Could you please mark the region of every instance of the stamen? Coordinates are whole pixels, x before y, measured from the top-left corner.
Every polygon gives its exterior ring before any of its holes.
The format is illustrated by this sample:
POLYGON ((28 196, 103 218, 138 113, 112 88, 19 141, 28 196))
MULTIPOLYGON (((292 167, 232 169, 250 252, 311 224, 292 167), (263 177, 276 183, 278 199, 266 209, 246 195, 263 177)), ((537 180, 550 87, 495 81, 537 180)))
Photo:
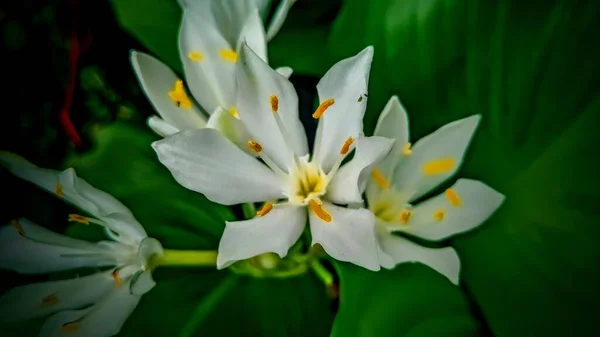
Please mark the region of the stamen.
POLYGON ((350 150, 350 148, 354 142, 354 138, 352 137, 348 137, 342 147, 340 151, 341 156, 342 155, 346 155, 350 150))
POLYGON ((313 199, 309 200, 309 206, 314 213, 323 221, 328 223, 332 221, 332 218, 331 214, 326 211, 323 207, 321 207, 323 206, 313 199))
POLYGON ((62 185, 57 183, 55 186, 55 195, 59 197, 60 198, 64 197, 63 188, 62 190, 62 185))
POLYGON ((461 200, 459 196, 453 189, 450 188, 445 191, 445 195, 448 200, 452 205, 456 207, 460 206, 461 202, 461 200))
POLYGON ((83 318, 83 317, 79 319, 69 323, 66 323, 61 326, 61 330, 64 332, 69 333, 76 333, 79 329, 79 323, 83 318))
POLYGON ((68 217, 68 221, 71 222, 76 222, 87 225, 89 224, 91 219, 87 217, 82 216, 77 214, 69 214, 68 217))
POLYGON ((381 189, 385 190, 389 189, 390 183, 388 179, 386 179, 380 169, 376 168, 372 171, 371 175, 374 181, 381 189))
POLYGON ((182 80, 177 80, 174 85, 174 87, 168 94, 172 101, 179 107, 186 109, 192 108, 192 103, 185 91, 182 80))
POLYGON ((260 153, 262 150, 262 145, 259 143, 253 140, 249 140, 247 143, 249 148, 251 148, 256 154, 260 154, 260 153))
POLYGON ((201 52, 197 51, 190 51, 188 54, 188 58, 193 61, 197 62, 203 60, 204 56, 201 52))
POLYGON ((46 307, 54 305, 58 302, 58 298, 54 295, 50 295, 42 299, 40 306, 42 307, 46 307))
POLYGON ((406 210, 402 212, 400 216, 400 222, 403 224, 407 225, 411 217, 412 213, 409 211, 406 210))
POLYGON ((19 221, 17 220, 11 220, 11 224, 17 231, 21 236, 25 236, 25 232, 23 227, 19 221))
POLYGON ((273 208, 273 204, 267 202, 264 205, 261 209, 257 211, 257 215, 258 217, 262 217, 268 214, 273 208))
POLYGON ((334 105, 335 101, 335 100, 331 98, 322 102, 313 114, 312 117, 315 119, 322 117, 325 112, 330 106, 334 105))
POLYGON ((440 221, 444 219, 445 215, 445 211, 442 207, 442 209, 440 209, 434 213, 433 218, 438 221, 440 221))
POLYGON ((407 143, 403 146, 402 151, 403 155, 408 156, 410 156, 412 153, 411 146, 412 146, 410 142, 408 143, 407 143))
POLYGON ((233 63, 236 63, 237 61, 238 55, 234 50, 228 49, 223 49, 219 51, 219 56, 226 61, 233 63))
POLYGON ((122 283, 121 279, 119 275, 119 269, 115 269, 112 273, 112 276, 114 280, 115 286, 116 287, 118 288, 121 287, 122 283))
POLYGON ((237 109, 238 108, 232 107, 228 109, 228 112, 234 117, 238 119, 239 119, 239 113, 237 109))
POLYGON ((274 114, 278 112, 279 104, 279 100, 277 96, 275 95, 271 95, 269 99, 271 106, 272 110, 274 114))
POLYGON ((423 166, 423 170, 426 175, 434 175, 446 173, 453 169, 455 166, 455 160, 451 158, 445 158, 443 159, 431 161, 427 163, 423 166))

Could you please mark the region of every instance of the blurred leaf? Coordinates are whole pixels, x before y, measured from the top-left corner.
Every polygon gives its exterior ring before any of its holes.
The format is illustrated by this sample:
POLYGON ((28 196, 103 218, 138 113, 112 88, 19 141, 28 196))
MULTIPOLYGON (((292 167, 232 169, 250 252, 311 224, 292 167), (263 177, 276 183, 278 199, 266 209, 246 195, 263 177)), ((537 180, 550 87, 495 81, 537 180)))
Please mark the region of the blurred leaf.
POLYGON ((375 0, 370 2, 347 0, 334 27, 329 45, 332 53, 345 58, 372 43, 375 47, 375 57, 370 81, 369 108, 365 121, 367 131, 371 131, 382 108, 392 94, 398 94, 411 116, 411 138, 416 140, 449 122, 475 113, 481 113, 483 118, 460 175, 479 179, 507 195, 507 201, 495 216, 479 230, 453 240, 463 262, 463 280, 469 292, 478 303, 490 327, 498 337, 542 335, 546 336, 587 335, 594 330, 595 319, 600 313, 598 306, 600 277, 597 266, 600 259, 600 215, 595 204, 600 197, 598 149, 600 134, 595 130, 600 121, 599 70, 600 49, 592 38, 599 33, 597 22, 600 6, 598 2, 565 0, 529 3, 513 1, 375 0))
POLYGON ((340 275, 340 310, 336 318, 331 337, 351 336, 360 337, 375 336, 379 337, 390 336, 428 337, 441 336, 480 336, 478 321, 470 314, 467 300, 459 288, 450 283, 445 277, 422 265, 403 264, 390 271, 384 270, 375 273, 347 263, 335 263, 340 275))
POLYGON ((182 69, 181 61, 179 57, 178 36, 182 12, 180 7, 176 0, 111 0, 111 2, 117 18, 123 28, 139 40, 149 49, 152 54, 164 62, 173 69, 181 73, 182 69))
MULTIPOLYGON (((324 288, 312 275, 280 280, 256 279, 238 276, 228 271, 217 271, 213 268, 179 268, 161 267, 154 273, 158 285, 145 296, 124 327, 121 336, 220 336, 224 335, 265 336, 328 336, 333 316, 329 311, 324 288)), ((200 194, 183 188, 172 177, 170 173, 158 160, 150 144, 158 137, 129 125, 116 123, 96 133, 96 147, 88 154, 72 157, 68 164, 76 169, 79 175, 95 186, 113 195, 129 207, 151 237, 157 238, 167 249, 195 249, 216 250, 226 220, 235 219, 228 207, 212 203, 200 194)), ((98 233, 89 230, 93 227, 72 226, 69 234, 79 237, 91 239, 98 233)))

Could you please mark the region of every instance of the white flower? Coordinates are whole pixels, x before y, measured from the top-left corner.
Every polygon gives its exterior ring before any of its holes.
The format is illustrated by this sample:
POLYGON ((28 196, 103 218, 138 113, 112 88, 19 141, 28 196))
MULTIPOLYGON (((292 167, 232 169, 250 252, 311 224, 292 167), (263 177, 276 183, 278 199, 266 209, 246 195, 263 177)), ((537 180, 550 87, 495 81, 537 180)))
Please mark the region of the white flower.
POLYGON ((0 228, 0 268, 12 270, 25 274, 39 274, 83 268, 101 269, 105 271, 74 279, 32 284, 11 289, 0 298, 0 320, 9 321, 23 320, 51 315, 46 321, 41 331, 41 336, 55 336, 72 335, 105 337, 117 334, 128 317, 134 310, 142 295, 154 287, 155 283, 152 277, 153 262, 163 254, 163 248, 157 240, 148 237, 145 231, 125 206, 108 194, 93 187, 76 175, 72 168, 61 172, 40 168, 13 154, 1 152, 0 163, 16 175, 37 185, 85 211, 95 218, 90 218, 74 214, 69 215, 70 220, 85 224, 96 224, 104 227, 107 234, 113 241, 101 241, 96 243, 75 239, 52 232, 25 219, 14 220, 11 225, 0 228))
POLYGON ((317 85, 320 104, 312 117, 320 118, 313 153, 309 158, 306 136, 298 115, 298 99, 293 84, 272 69, 244 43, 235 76, 240 86, 238 101, 239 116, 252 138, 247 144, 265 164, 240 150, 218 132, 210 129, 184 131, 153 144, 160 161, 169 168, 177 181, 185 187, 204 194, 214 202, 229 205, 241 203, 268 201, 253 219, 227 223, 219 248, 217 268, 223 268, 238 260, 246 259, 263 253, 272 252, 284 257, 303 232, 308 214, 313 245, 319 243, 328 254, 339 260, 348 261, 372 270, 379 270, 374 230, 374 216, 366 209, 351 209, 338 206, 362 201, 360 190, 364 185, 372 168, 389 152, 393 141, 380 137, 364 137, 362 131, 366 100, 368 78, 373 52, 372 47, 368 47, 356 56, 343 60, 332 67, 317 85), (353 159, 343 166, 342 162, 356 145, 353 159))
POLYGON ((446 276, 454 283, 458 283, 460 264, 458 256, 452 248, 433 249, 420 246, 400 236, 391 233, 398 232, 404 233, 432 241, 439 241, 475 228, 487 219, 503 202, 504 196, 481 182, 468 179, 460 179, 443 193, 413 205, 414 201, 420 199, 437 186, 451 177, 460 167, 465 152, 480 119, 478 114, 448 124, 418 141, 412 149, 409 141, 408 118, 397 97, 393 96, 389 101, 381 115, 376 126, 375 135, 395 139, 395 145, 389 156, 374 170, 366 191, 369 207, 377 217, 376 227, 380 253, 380 264, 386 268, 392 268, 397 264, 405 262, 422 262, 446 276))
MULTIPOLYGON (((214 0, 192 1, 185 0, 180 2, 184 10, 179 39, 180 56, 184 66, 185 80, 193 98, 189 96, 182 80, 164 64, 150 55, 135 51, 131 52, 131 61, 140 83, 149 99, 161 117, 155 116, 148 119, 149 126, 160 135, 165 137, 180 131, 208 127, 217 128, 238 145, 244 144, 247 139, 246 133, 238 118, 238 113, 235 104, 237 89, 234 72, 240 45, 244 40, 263 59, 267 62, 266 36, 262 20, 256 3, 252 0, 214 0), (205 114, 210 114, 210 120, 206 120, 205 114)), ((278 9, 274 22, 280 27, 293 1, 284 1, 278 9)), ((277 70, 289 78, 292 72, 290 68, 284 67, 277 70)), ((261 0, 257 3, 263 10, 268 3, 261 0)))

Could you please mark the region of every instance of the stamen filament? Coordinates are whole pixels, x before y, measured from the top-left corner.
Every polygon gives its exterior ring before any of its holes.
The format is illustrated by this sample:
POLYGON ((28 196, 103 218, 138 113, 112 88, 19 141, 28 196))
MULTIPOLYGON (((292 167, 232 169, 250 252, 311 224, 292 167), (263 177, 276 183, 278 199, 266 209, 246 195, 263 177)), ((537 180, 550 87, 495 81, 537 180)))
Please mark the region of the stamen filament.
POLYGON ((371 175, 373 179, 373 180, 382 190, 386 190, 389 189, 390 184, 389 180, 385 177, 381 170, 377 168, 376 168, 372 171, 371 175))
POLYGON ((300 166, 300 164, 293 148, 290 144, 286 136, 284 136, 290 134, 286 129, 282 121, 278 111, 279 109, 279 98, 275 95, 270 95, 269 100, 275 120, 280 131, 283 136, 283 139, 289 154, 291 155, 294 166, 297 170, 300 166))
POLYGON ((25 236, 25 232, 23 227, 21 223, 17 220, 13 220, 12 219, 11 224, 17 231, 21 236, 25 236))
POLYGON ((277 174, 282 177, 287 176, 287 174, 281 170, 277 164, 266 154, 262 151, 263 149, 262 145, 256 141, 250 139, 247 143, 249 148, 255 152, 265 163, 271 170, 277 174))

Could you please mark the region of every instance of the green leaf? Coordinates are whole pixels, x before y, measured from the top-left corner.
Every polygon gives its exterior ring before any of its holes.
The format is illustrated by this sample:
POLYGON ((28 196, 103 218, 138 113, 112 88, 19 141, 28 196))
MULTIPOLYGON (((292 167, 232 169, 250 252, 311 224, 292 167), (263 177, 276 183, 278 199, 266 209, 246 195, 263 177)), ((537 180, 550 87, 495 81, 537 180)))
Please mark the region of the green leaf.
POLYGON ((181 21, 182 11, 176 0, 110 0, 116 16, 122 28, 138 39, 155 56, 164 62, 173 69, 181 73, 182 69, 182 64, 179 56, 178 39, 178 34, 181 21))
POLYGON ((428 337, 441 336, 478 336, 480 332, 479 322, 470 314, 467 300, 459 288, 450 283, 445 277, 420 264, 403 264, 390 271, 386 270, 373 272, 345 263, 335 263, 340 276, 340 310, 336 318, 331 337, 351 336, 362 337, 375 336, 379 337, 390 336, 428 337))
MULTIPOLYGON (((236 275, 227 270, 217 272, 214 268, 182 268, 160 267, 154 274, 157 285, 142 298, 141 302, 123 328, 121 336, 212 336, 233 335, 256 336, 328 336, 333 319, 323 285, 311 275, 285 279, 255 279, 236 275)), ((150 235, 156 238, 168 249, 193 249, 216 250, 226 220, 234 220, 232 212, 225 206, 214 204, 198 193, 185 189, 175 181, 168 170, 160 164, 150 144, 158 138, 147 131, 125 124, 116 123, 97 132, 95 148, 87 154, 73 156, 67 164, 74 167, 79 175, 95 186, 111 194, 128 206, 150 235)), ((99 226, 72 226, 69 234, 82 238, 97 239, 99 226)))
POLYGON ((478 304, 489 326, 497 337, 588 335, 600 311, 596 304, 600 298, 598 264, 600 257, 600 215, 595 202, 600 198, 598 133, 595 127, 600 123, 599 68, 600 51, 592 39, 600 32, 596 24, 600 3, 565 0, 524 4, 518 1, 378 0, 369 2, 349 0, 345 3, 330 38, 330 50, 342 57, 350 56, 371 43, 375 46, 375 57, 370 80, 369 107, 364 123, 371 131, 383 106, 392 94, 398 94, 409 113, 413 141, 458 118, 479 113, 483 118, 459 176, 479 179, 506 195, 507 200, 498 212, 478 230, 453 240, 463 263, 462 279, 469 293, 478 304))

